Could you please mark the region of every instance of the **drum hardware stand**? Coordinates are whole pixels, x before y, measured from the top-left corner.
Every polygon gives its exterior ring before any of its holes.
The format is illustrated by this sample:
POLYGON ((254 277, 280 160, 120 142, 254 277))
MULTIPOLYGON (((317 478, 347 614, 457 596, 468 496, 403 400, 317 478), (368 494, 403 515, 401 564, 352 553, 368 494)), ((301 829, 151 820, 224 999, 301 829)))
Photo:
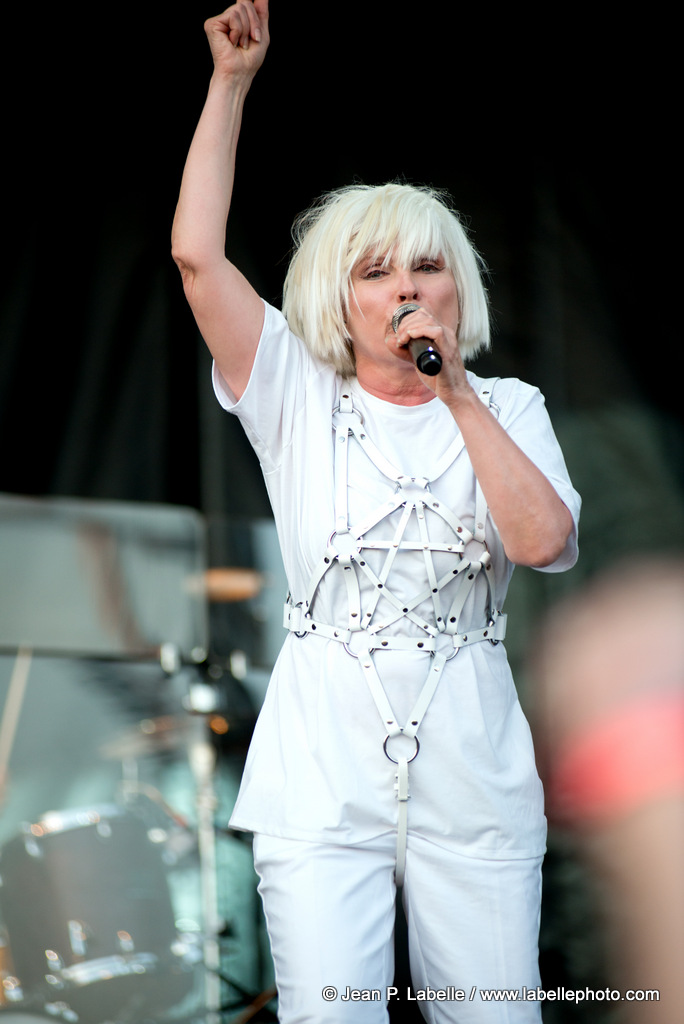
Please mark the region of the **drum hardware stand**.
MULTIPOLYGON (((185 709, 197 718, 199 727, 189 746, 189 759, 196 786, 197 831, 204 927, 204 966, 206 973, 205 993, 206 1001, 206 1024, 220 1024, 226 1012, 243 1008, 243 1012, 234 1020, 234 1024, 246 1024, 259 1012, 268 1013, 267 1019, 277 1021, 276 1015, 265 1009, 270 1001, 276 997, 276 988, 255 994, 246 990, 222 972, 220 939, 224 924, 218 913, 216 846, 216 834, 231 834, 232 830, 219 828, 215 821, 218 803, 214 787, 214 782, 217 759, 216 752, 206 730, 206 716, 217 710, 219 698, 215 685, 196 681, 191 683, 183 702, 185 709), (234 989, 240 998, 239 1004, 221 1002, 221 983, 234 989)), ((244 841, 244 834, 235 832, 236 836, 244 841)))
MULTIPOLYGON (((195 784, 198 846, 203 929, 203 962, 205 973, 205 1024, 221 1024, 221 959, 219 937, 223 924, 218 912, 218 897, 215 816, 218 803, 214 785, 216 765, 216 752, 207 734, 206 715, 216 710, 218 699, 216 689, 211 685, 194 680, 189 683, 187 692, 182 702, 185 709, 195 720, 194 733, 189 742, 189 763, 195 784)), ((170 676, 178 674, 183 666, 180 652, 174 644, 163 644, 160 649, 160 661, 163 671, 170 676)))
POLYGON ((32 657, 32 653, 29 648, 19 647, 14 665, 7 695, 0 722, 0 806, 3 800, 5 787, 8 777, 8 767, 19 718, 24 698, 32 657))
MULTIPOLYGON (((224 924, 219 914, 216 845, 217 835, 231 831, 219 828, 215 822, 218 802, 215 790, 216 752, 208 732, 207 717, 218 709, 220 698, 214 682, 206 681, 193 672, 186 684, 187 688, 181 703, 190 720, 190 728, 184 733, 189 765, 194 783, 196 824, 195 828, 167 804, 158 790, 143 783, 139 778, 137 758, 133 755, 122 758, 122 773, 121 792, 125 803, 132 794, 144 795, 160 807, 168 817, 181 827, 192 832, 196 839, 199 864, 202 924, 202 963, 205 974, 203 1007, 193 1017, 198 1022, 200 1011, 202 1024, 220 1024, 227 1009, 246 1007, 244 1021, 250 1020, 276 993, 257 994, 246 992, 238 1007, 222 1006, 222 983, 232 986, 242 994, 243 990, 221 974, 221 952, 220 939, 224 924)), ((159 651, 161 668, 167 676, 181 675, 184 666, 176 647, 166 644, 159 651)), ((235 834, 244 841, 243 833, 235 834)))
POLYGON ((216 693, 213 687, 197 682, 191 684, 183 703, 187 711, 196 716, 196 733, 189 745, 189 761, 196 788, 197 835, 200 870, 200 885, 202 902, 204 941, 203 947, 205 976, 206 1024, 221 1024, 221 1000, 220 951, 219 934, 223 926, 218 913, 218 899, 215 818, 217 803, 214 781, 217 757, 216 752, 206 731, 205 715, 216 708, 216 693))
MULTIPOLYGON (((258 994, 250 993, 227 976, 221 974, 221 979, 228 985, 236 990, 241 999, 237 1004, 230 1003, 221 1005, 221 1010, 225 1012, 236 1010, 244 1006, 243 1012, 238 1017, 234 1019, 233 1024, 246 1024, 258 1013, 266 1008, 268 1003, 276 997, 277 991, 275 986, 258 994)), ((266 1009, 268 1015, 267 1020, 277 1021, 277 1015, 266 1009)))

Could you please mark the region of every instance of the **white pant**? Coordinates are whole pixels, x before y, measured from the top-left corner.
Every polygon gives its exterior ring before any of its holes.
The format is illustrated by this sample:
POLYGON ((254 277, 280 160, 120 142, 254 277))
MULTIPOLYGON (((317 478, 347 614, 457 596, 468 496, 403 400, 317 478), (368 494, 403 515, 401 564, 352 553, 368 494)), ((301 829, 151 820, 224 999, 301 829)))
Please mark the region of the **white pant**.
POLYGON ((387 999, 413 999, 429 1024, 537 1024, 541 1019, 539 1001, 483 1001, 480 990, 509 989, 535 991, 540 984, 537 947, 541 896, 541 858, 501 861, 458 856, 419 836, 409 835, 403 899, 408 923, 412 985, 409 991, 393 992, 393 931, 395 919, 395 836, 390 834, 356 846, 311 843, 260 835, 254 837, 255 861, 275 966, 281 1024, 387 1024, 387 999), (444 992, 447 998, 430 998, 432 992, 444 992))

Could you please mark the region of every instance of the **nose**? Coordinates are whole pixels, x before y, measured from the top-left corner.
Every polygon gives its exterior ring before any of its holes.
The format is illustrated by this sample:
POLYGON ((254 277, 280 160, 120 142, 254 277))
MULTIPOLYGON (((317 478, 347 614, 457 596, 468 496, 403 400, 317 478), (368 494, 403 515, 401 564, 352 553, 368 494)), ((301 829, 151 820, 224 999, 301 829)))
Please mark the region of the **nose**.
POLYGON ((412 271, 408 269, 400 269, 397 283, 397 297, 400 303, 411 301, 417 301, 419 293, 417 281, 412 271))

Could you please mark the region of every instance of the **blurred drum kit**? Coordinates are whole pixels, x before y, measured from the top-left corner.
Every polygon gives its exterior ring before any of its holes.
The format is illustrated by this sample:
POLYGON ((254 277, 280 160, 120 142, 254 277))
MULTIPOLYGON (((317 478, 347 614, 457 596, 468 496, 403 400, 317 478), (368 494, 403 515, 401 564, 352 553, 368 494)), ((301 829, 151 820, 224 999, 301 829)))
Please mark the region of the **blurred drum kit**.
MULTIPOLYGON (((195 793, 195 821, 191 826, 165 802, 158 790, 129 778, 118 801, 48 813, 20 828, 0 846, 0 1024, 43 1024, 60 1020, 72 1024, 213 1024, 276 1020, 268 1008, 275 990, 253 993, 234 986, 229 1017, 223 1003, 216 873, 215 773, 216 751, 202 706, 193 706, 192 696, 182 712, 143 720, 100 746, 100 758, 131 764, 146 756, 180 748, 187 755, 195 793), (202 934, 180 931, 168 879, 169 845, 180 835, 199 857, 202 934)), ((207 603, 243 601, 259 591, 260 574, 244 569, 205 570, 202 524, 196 513, 185 510, 53 500, 46 503, 0 495, 0 570, 13 595, 11 605, 0 597, 0 649, 15 656, 10 684, 0 715, 0 802, 34 656, 42 655, 160 662, 166 675, 207 662, 207 603), (63 575, 59 577, 59 594, 26 592, 22 609, 22 581, 38 576, 27 562, 46 553, 87 565, 71 588, 75 614, 69 615, 63 575), (70 637, 62 622, 76 621, 81 635, 70 637)))
MULTIPOLYGON (((27 827, 0 850, 0 905, 6 936, 0 1001, 4 1009, 41 1009, 47 1016, 35 1018, 70 1021, 157 1020, 158 1014, 179 1003, 190 992, 196 952, 176 931, 169 889, 160 852, 143 821, 123 808, 113 805, 52 814, 27 827)), ((26 1015, 5 1014, 4 1020, 27 1022, 26 1015)))

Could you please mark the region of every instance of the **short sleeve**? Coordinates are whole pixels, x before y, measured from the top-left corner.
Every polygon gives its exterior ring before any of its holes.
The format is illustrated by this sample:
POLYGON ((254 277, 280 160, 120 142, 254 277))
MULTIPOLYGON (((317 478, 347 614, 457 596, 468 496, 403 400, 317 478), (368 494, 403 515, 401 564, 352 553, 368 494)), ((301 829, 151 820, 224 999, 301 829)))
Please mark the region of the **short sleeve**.
POLYGON ((252 371, 246 389, 237 401, 215 363, 212 368, 212 380, 215 394, 222 407, 227 411, 238 416, 248 437, 258 456, 265 474, 272 471, 280 464, 283 446, 288 444, 293 435, 294 420, 305 403, 307 390, 315 381, 317 376, 330 370, 311 356, 303 342, 292 333, 282 313, 265 302, 265 317, 252 371))
POLYGON ((572 515, 573 528, 563 552, 554 563, 537 569, 544 572, 562 572, 572 567, 578 559, 578 526, 582 499, 572 485, 562 452, 546 409, 544 398, 539 389, 514 378, 498 381, 493 392, 493 403, 500 407, 499 421, 509 435, 548 479, 572 515))

